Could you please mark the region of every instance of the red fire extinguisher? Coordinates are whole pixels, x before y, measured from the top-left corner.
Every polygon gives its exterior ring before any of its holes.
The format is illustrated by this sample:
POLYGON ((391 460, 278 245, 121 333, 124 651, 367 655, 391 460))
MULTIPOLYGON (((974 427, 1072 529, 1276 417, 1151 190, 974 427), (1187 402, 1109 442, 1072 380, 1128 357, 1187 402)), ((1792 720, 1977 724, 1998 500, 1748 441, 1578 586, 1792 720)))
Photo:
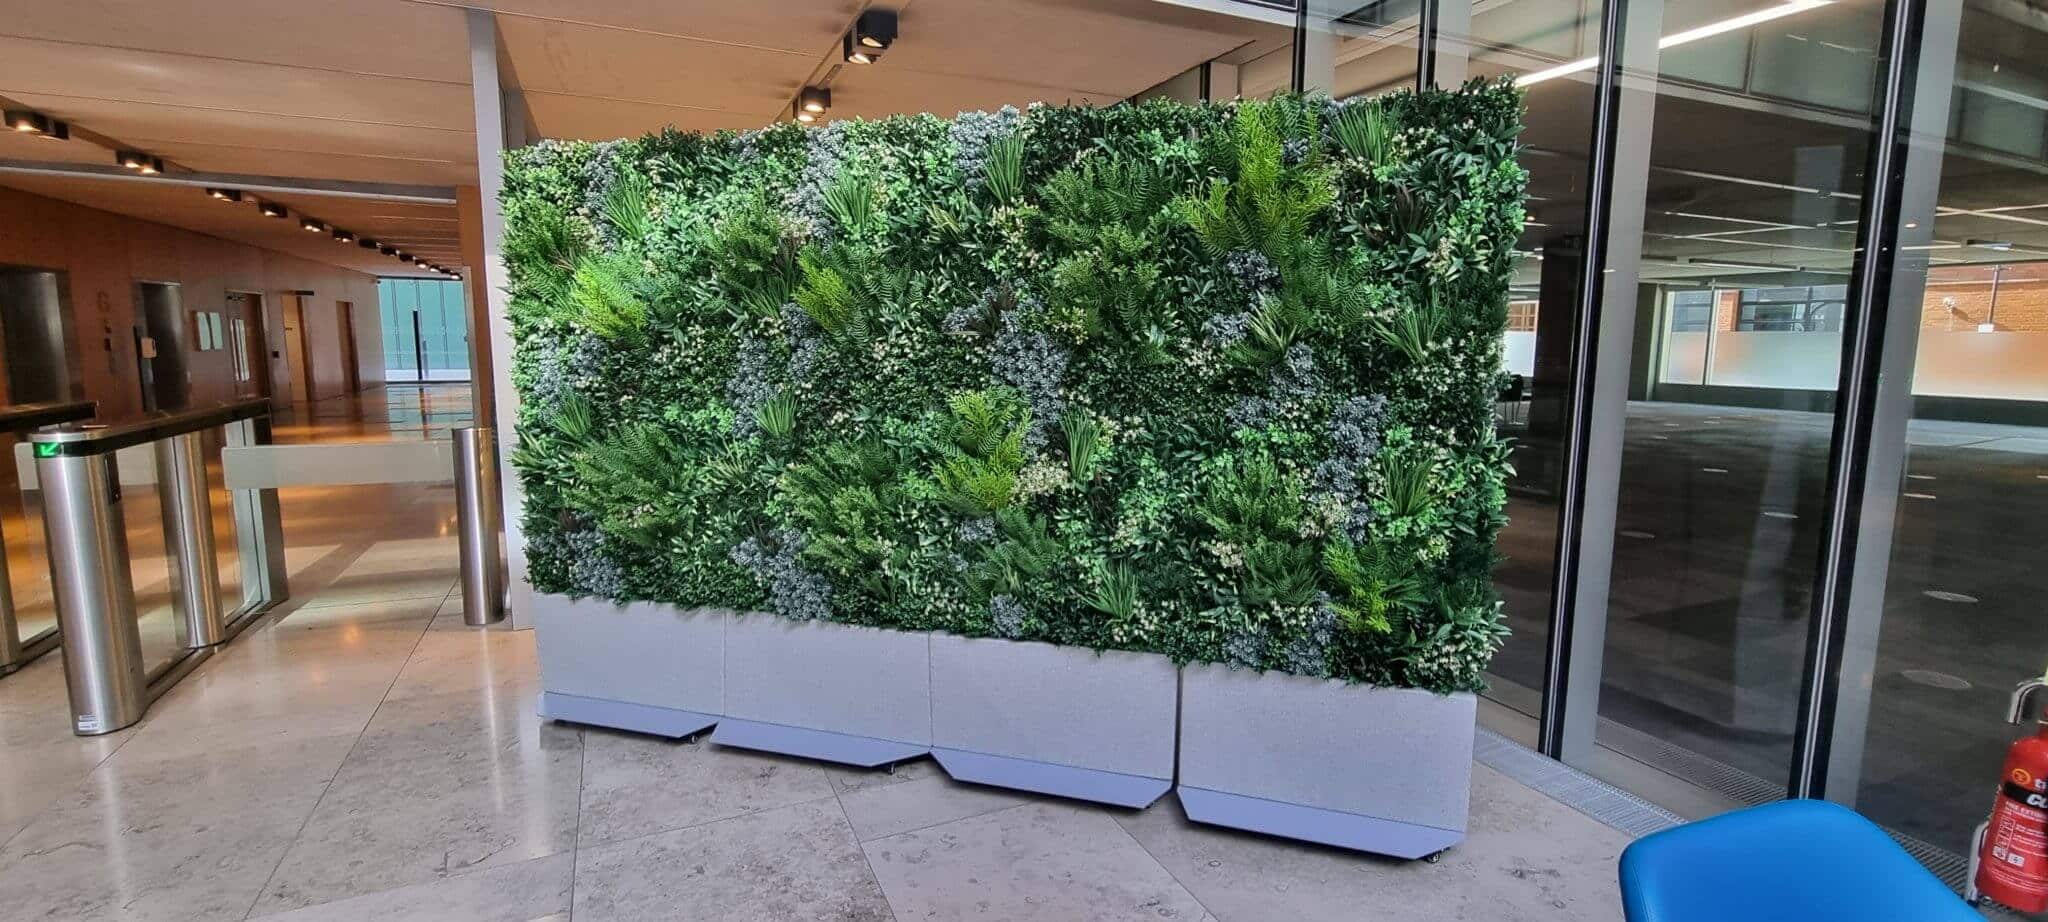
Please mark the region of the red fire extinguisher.
MULTIPOLYGON (((1972 851, 1970 883, 1964 895, 1973 906, 1986 897, 2012 909, 2034 914, 2048 910, 2048 713, 2037 719, 2035 733, 2013 743, 2008 751, 1989 820, 1978 827, 1972 851)), ((2031 679, 2018 685, 2011 697, 2009 721, 2017 726, 2026 720, 2032 695, 2048 687, 2045 679, 2031 679)))

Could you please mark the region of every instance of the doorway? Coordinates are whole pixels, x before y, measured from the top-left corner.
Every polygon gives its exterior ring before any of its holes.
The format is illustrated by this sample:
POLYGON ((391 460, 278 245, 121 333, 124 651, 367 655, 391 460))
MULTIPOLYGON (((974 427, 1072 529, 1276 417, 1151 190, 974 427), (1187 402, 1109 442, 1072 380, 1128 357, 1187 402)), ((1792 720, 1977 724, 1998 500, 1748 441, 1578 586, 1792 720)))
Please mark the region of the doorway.
POLYGON ((273 391, 262 296, 254 293, 230 292, 226 296, 230 343, 234 360, 237 395, 269 397, 273 391))
POLYGON ((83 383, 78 372, 79 360, 76 341, 72 334, 64 274, 46 270, 0 267, 0 362, 4 362, 6 377, 6 402, 15 404, 76 399, 83 397, 83 383))
POLYGON ((178 283, 141 282, 136 286, 140 321, 136 328, 138 364, 143 404, 145 411, 171 411, 184 409, 189 401, 190 381, 187 361, 186 318, 178 283))
POLYGON ((308 362, 311 351, 308 346, 304 317, 304 293, 286 294, 283 304, 283 328, 289 377, 289 386, 286 402, 312 402, 311 377, 308 362))
POLYGON ((336 311, 343 376, 347 393, 352 394, 361 390, 355 329, 353 321, 353 301, 336 301, 336 311))

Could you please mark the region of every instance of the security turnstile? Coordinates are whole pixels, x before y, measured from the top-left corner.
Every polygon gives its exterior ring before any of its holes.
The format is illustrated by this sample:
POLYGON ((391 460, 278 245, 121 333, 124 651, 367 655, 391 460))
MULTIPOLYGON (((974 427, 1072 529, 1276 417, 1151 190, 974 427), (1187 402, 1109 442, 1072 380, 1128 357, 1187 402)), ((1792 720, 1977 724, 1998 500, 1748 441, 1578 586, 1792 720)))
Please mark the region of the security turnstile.
POLYGON ((277 497, 274 490, 229 490, 218 507, 209 449, 269 442, 269 399, 251 398, 115 426, 71 426, 32 434, 35 473, 43 498, 45 528, 75 731, 78 735, 106 734, 136 723, 152 701, 253 620, 286 598, 286 571, 277 497), (123 475, 129 485, 150 483, 159 512, 164 579, 141 586, 153 602, 144 625, 129 537, 133 524, 123 475), (222 593, 222 547, 234 547, 237 595, 222 593), (233 524, 234 541, 224 546, 216 535, 217 510, 233 524), (169 655, 154 663, 145 660, 145 633, 157 646, 170 645, 169 655))
MULTIPOLYGON (((5 530, 0 528, 0 676, 18 670, 56 646, 59 640, 59 631, 54 623, 25 636, 16 603, 18 597, 13 584, 5 540, 5 530)), ((96 404, 90 401, 64 401, 4 406, 0 406, 0 433, 10 437, 7 441, 20 438, 42 427, 87 420, 96 414, 96 404)), ((14 466, 9 465, 7 477, 0 477, 0 482, 11 483, 17 479, 14 466)), ((27 507, 31 505, 26 494, 21 494, 25 518, 35 518, 27 507)))

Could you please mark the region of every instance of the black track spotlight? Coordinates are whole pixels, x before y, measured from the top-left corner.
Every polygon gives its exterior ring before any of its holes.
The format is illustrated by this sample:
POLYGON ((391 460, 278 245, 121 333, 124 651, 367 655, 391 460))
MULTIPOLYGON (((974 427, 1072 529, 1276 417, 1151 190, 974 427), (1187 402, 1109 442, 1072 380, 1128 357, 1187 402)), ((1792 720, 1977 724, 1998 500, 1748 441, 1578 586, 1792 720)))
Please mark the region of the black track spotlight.
POLYGON ((388 245, 381 245, 377 248, 382 255, 393 256, 400 255, 396 247, 388 245))
POLYGON ((400 261, 409 263, 413 261, 414 257, 410 254, 402 251, 396 251, 394 247, 394 254, 400 261))
POLYGON ((815 115, 826 113, 831 106, 831 91, 827 88, 811 86, 806 86, 800 91, 797 102, 800 110, 815 115))
POLYGON ((153 158, 143 152, 125 150, 116 152, 116 162, 122 167, 145 173, 158 172, 161 170, 151 170, 153 158))
POLYGON ((41 139, 55 141, 64 141, 69 140, 71 136, 70 125, 66 121, 52 119, 49 130, 40 135, 41 139))
POLYGON ((5 110, 4 117, 6 129, 17 133, 43 135, 51 131, 52 127, 51 120, 42 114, 28 110, 5 110))
POLYGON ((379 242, 372 238, 363 237, 358 239, 357 243, 360 247, 371 250, 378 250, 380 246, 379 242))
POLYGON ((870 60, 890 47, 898 35, 898 17, 895 11, 884 9, 869 9, 860 14, 850 34, 850 45, 868 51, 870 60))
POLYGON ((309 218, 302 218, 300 224, 303 230, 315 233, 324 233, 329 231, 329 227, 322 222, 309 218))
POLYGON ((463 277, 460 273, 451 273, 452 280, 457 281, 462 281, 463 277))
POLYGON ((357 242, 357 236, 352 232, 337 228, 332 231, 332 236, 334 240, 345 244, 357 242))
POLYGON ((873 63, 880 55, 871 49, 865 48, 857 44, 854 35, 850 32, 843 37, 843 60, 847 63, 864 65, 873 63))
POLYGON ((284 206, 268 201, 259 203, 259 212, 267 217, 282 219, 290 216, 288 211, 284 206))
POLYGON ((206 193, 215 200, 227 203, 240 203, 243 199, 243 194, 238 190, 219 188, 207 188, 206 193))

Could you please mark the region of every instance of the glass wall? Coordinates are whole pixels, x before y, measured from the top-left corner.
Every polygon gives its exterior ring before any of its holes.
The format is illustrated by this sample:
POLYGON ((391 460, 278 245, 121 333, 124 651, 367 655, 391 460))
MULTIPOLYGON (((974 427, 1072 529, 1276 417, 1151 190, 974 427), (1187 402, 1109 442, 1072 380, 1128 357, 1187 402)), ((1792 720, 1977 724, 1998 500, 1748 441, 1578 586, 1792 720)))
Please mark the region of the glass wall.
POLYGON ((1843 665, 1844 706, 1837 728, 1837 777, 1827 792, 1894 830, 1929 844, 1952 867, 1961 863, 1973 825, 1984 818, 2006 746, 2024 731, 2005 722, 2007 697, 2016 682, 2041 674, 2048 657, 2042 602, 2048 586, 2038 562, 2048 536, 2048 261, 2048 142, 2042 131, 2048 111, 2044 32, 1990 5, 1964 4, 1929 12, 1916 97, 1935 129, 1916 144, 1908 175, 1923 197, 1906 200, 1900 219, 1905 253, 1894 276, 1892 332, 1911 366, 1887 369, 1912 385, 1889 397, 1905 424, 1872 445, 1875 500, 1866 503, 1866 537, 1883 540, 1862 566, 1881 578, 1852 613, 1848 631, 1875 653, 1843 665))
POLYGON ((384 364, 387 382, 462 381, 470 378, 467 299, 463 281, 430 279, 388 278, 379 279, 379 298, 382 320, 384 364))

